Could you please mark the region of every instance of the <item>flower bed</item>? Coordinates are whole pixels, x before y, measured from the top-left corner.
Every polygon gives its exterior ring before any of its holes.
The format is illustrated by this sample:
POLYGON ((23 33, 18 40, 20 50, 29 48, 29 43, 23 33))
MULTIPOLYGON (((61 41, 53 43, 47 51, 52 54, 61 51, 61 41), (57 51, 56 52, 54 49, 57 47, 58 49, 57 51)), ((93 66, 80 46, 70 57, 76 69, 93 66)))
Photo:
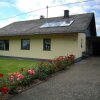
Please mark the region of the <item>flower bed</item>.
POLYGON ((35 83, 35 80, 48 80, 48 77, 52 74, 58 71, 68 69, 70 68, 70 65, 74 63, 75 57, 74 55, 70 55, 68 56, 58 56, 60 57, 53 59, 55 60, 48 60, 47 62, 41 61, 38 65, 38 70, 32 69, 26 70, 22 68, 21 69, 19 72, 9 73, 8 74, 8 79, 6 80, 4 80, 4 75, 2 74, 0 74, 0 100, 4 100, 8 98, 9 98, 9 94, 11 95, 16 94, 24 90, 25 90, 26 87, 32 85, 30 84, 35 83))

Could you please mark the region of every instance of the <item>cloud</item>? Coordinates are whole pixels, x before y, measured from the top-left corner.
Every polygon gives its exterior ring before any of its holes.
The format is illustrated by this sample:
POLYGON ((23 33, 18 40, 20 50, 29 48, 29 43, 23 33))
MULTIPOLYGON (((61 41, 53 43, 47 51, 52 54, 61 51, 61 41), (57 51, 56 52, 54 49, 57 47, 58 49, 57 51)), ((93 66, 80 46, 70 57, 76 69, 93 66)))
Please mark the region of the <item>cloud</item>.
POLYGON ((8 3, 4 2, 0 2, 0 6, 4 6, 9 7, 11 5, 8 3))
MULTIPOLYGON (((30 0, 16 0, 16 6, 19 10, 23 12, 27 12, 32 11, 37 9, 46 7, 48 5, 49 6, 53 6, 58 5, 70 3, 81 2, 84 0, 69 0, 71 1, 65 0, 47 0, 43 2, 42 0, 31 0, 31 3, 30 0)), ((68 6, 70 5, 66 5, 66 7, 68 6)), ((64 6, 65 5, 63 5, 63 6, 64 6)))
POLYGON ((100 33, 100 25, 97 25, 97 29, 100 33))
POLYGON ((100 10, 100 5, 94 5, 92 8, 92 9, 99 10, 100 10))
POLYGON ((67 3, 73 3, 78 2, 82 2, 84 0, 53 0, 54 3, 64 3, 62 4, 67 3))
MULTIPOLYGON (((47 14, 46 16, 47 12, 46 6, 48 5, 50 7, 50 6, 54 6, 53 1, 54 0, 48 0, 44 1, 38 0, 31 0, 31 2, 28 1, 30 0, 16 0, 17 2, 16 3, 16 7, 22 12, 28 12, 43 8, 46 8, 35 12, 33 12, 27 15, 30 16, 26 19, 30 19, 37 18, 35 19, 39 18, 40 15, 44 15, 46 18, 47 14), (24 1, 24 6, 23 4, 24 1)), ((60 7, 60 8, 49 8, 49 17, 57 16, 57 15, 61 14, 62 11, 60 10, 64 10, 64 7, 60 7)))
POLYGON ((40 0, 16 0, 16 6, 19 10, 23 12, 27 12, 38 9, 44 7, 45 7, 49 4, 52 4, 52 0, 48 0, 44 1, 40 0))
POLYGON ((100 35, 100 24, 98 24, 97 26, 96 24, 97 34, 99 37, 100 35))
POLYGON ((0 21, 0 28, 4 27, 5 26, 14 22, 18 21, 18 18, 12 18, 2 21, 0 21))
POLYGON ((47 12, 46 7, 48 4, 49 8, 48 10, 49 14, 48 12, 49 17, 62 16, 63 16, 63 10, 68 9, 70 10, 70 14, 74 14, 86 12, 83 10, 83 7, 77 6, 66 6, 68 5, 64 6, 66 5, 55 7, 51 7, 49 6, 61 5, 61 1, 63 3, 69 3, 80 2, 80 0, 69 0, 71 1, 65 0, 47 0, 43 2, 44 1, 38 0, 31 0, 31 2, 28 1, 30 0, 16 0, 16 7, 22 12, 28 12, 36 10, 36 9, 45 8, 45 9, 30 13, 30 14, 27 15, 30 16, 26 19, 33 19, 37 18, 35 19, 39 18, 40 15, 44 15, 46 17, 47 16, 47 12), (23 3, 24 1, 24 5, 23 3))
POLYGON ((100 3, 100 0, 94 0, 97 4, 100 3))
POLYGON ((97 18, 96 16, 96 27, 97 31, 99 34, 100 37, 100 16, 99 18, 100 14, 97 18))

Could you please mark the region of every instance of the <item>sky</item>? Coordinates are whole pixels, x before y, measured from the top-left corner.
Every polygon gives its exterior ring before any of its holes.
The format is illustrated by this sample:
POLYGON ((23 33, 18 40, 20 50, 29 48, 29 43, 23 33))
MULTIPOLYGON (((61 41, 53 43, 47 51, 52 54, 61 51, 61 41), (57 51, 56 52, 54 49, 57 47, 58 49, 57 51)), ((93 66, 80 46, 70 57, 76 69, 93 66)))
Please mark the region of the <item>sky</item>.
POLYGON ((39 19, 40 17, 40 15, 45 15, 43 16, 47 17, 47 10, 46 8, 48 4, 48 17, 52 17, 63 16, 64 14, 64 10, 68 9, 70 14, 70 15, 86 13, 91 13, 91 12, 95 13, 96 27, 97 31, 97 35, 100 36, 100 0, 0 0, 0 28, 1 28, 11 23, 18 21, 30 20, 35 19, 39 19), (58 5, 62 5, 63 6, 56 6, 58 5), (66 5, 63 5, 64 3, 66 5), (31 13, 26 13, 29 12, 31 13), (19 15, 22 14, 24 15, 19 15), (17 15, 19 16, 16 16, 17 15))

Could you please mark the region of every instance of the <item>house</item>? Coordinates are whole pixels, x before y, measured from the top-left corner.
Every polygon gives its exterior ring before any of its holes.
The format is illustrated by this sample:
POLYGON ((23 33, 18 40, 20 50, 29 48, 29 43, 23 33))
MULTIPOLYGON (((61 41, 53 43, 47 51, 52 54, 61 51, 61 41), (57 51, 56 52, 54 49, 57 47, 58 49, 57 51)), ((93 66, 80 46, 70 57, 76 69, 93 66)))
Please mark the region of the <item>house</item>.
POLYGON ((46 18, 42 17, 40 19, 25 21, 15 22, 0 29, 0 56, 13 57, 29 58, 42 59, 52 59, 59 56, 65 56, 69 54, 73 54, 75 55, 77 59, 83 57, 81 56, 85 53, 90 54, 92 53, 91 43, 90 43, 88 38, 95 37, 96 37, 96 33, 95 18, 94 13, 87 13, 83 14, 69 15, 69 10, 64 10, 64 16, 50 18, 46 18))

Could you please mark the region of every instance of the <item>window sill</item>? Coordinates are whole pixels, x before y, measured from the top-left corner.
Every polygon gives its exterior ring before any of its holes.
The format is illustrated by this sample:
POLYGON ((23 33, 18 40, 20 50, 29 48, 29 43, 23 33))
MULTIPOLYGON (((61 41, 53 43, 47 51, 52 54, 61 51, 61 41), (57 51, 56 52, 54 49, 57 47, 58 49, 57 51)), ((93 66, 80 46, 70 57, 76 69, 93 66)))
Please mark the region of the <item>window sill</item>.
POLYGON ((1 51, 10 51, 8 50, 0 50, 1 51))
POLYGON ((52 50, 47 50, 43 49, 43 51, 50 51, 52 50))
POLYGON ((31 50, 29 49, 20 49, 23 50, 31 50))

